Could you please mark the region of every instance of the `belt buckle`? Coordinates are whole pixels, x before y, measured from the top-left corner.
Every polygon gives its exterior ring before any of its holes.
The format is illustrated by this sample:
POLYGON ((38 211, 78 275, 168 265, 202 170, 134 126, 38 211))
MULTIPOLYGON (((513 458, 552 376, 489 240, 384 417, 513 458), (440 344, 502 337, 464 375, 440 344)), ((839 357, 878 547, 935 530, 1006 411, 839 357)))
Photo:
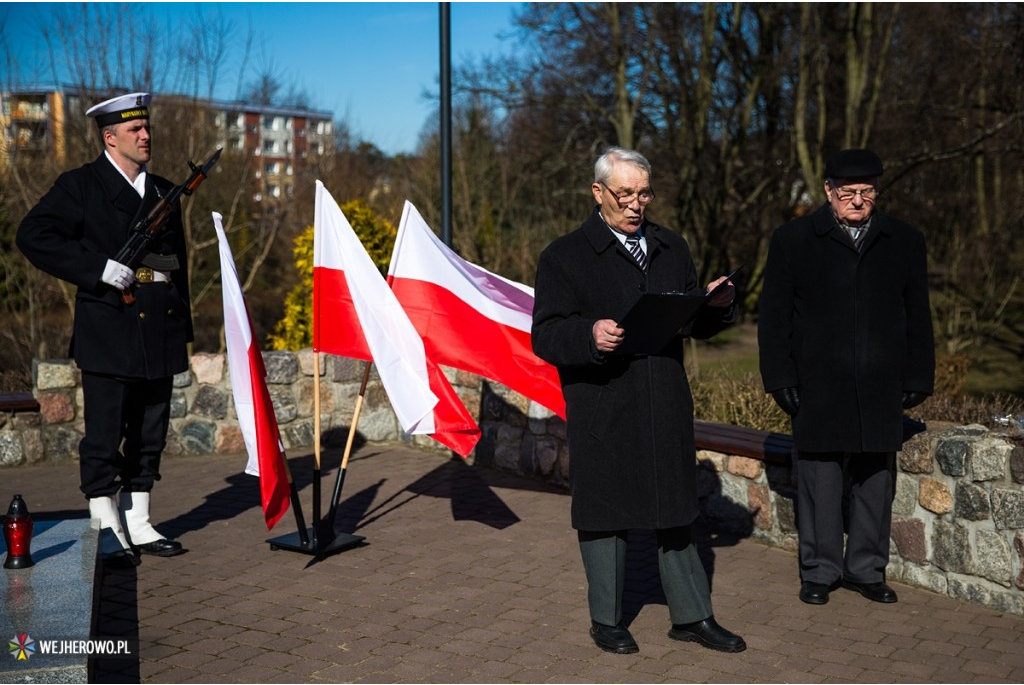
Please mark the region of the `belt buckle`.
POLYGON ((139 267, 135 272, 135 278, 138 283, 152 283, 154 280, 154 273, 152 268, 148 267, 139 267))

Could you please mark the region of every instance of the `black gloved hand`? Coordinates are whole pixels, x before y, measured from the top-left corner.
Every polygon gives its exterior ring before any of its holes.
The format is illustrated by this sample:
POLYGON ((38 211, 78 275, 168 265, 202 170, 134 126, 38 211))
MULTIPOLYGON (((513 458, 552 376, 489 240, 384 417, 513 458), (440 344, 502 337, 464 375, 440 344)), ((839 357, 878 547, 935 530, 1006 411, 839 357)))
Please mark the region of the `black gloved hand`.
POLYGON ((791 416, 795 416, 798 412, 800 403, 798 387, 790 387, 777 390, 771 393, 773 398, 776 402, 785 412, 791 416))
POLYGON ((926 400, 929 394, 915 391, 904 391, 902 395, 902 408, 909 409, 917 406, 926 400))

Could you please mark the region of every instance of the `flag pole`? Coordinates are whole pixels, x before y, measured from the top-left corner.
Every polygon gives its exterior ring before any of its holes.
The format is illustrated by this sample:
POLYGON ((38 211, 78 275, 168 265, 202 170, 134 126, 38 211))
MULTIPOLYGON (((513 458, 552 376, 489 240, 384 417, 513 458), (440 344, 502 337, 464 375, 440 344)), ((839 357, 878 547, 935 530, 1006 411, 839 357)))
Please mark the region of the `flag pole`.
POLYGON ((310 546, 310 540, 301 507, 301 503, 296 486, 294 482, 292 474, 288 460, 283 450, 281 456, 284 464, 287 481, 289 486, 290 496, 293 511, 295 516, 298 534, 302 547, 307 548, 310 546))
POLYGON ((357 426, 370 374, 372 362, 366 361, 364 368, 364 372, 356 402, 343 456, 335 484, 328 518, 333 529, 335 518, 349 458, 351 453, 357 426))
POLYGON ((323 543, 317 534, 317 524, 321 518, 321 440, 320 395, 319 362, 319 351, 314 349, 313 355, 314 383, 314 454, 313 497, 314 545, 318 547, 323 543))

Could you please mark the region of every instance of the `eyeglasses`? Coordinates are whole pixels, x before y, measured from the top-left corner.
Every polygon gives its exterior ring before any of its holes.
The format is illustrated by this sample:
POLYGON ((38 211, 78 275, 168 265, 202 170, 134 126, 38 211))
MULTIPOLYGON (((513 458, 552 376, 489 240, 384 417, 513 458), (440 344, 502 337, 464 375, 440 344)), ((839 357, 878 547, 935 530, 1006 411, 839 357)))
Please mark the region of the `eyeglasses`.
POLYGON ((841 202, 847 202, 853 199, 855 195, 859 194, 862 200, 866 202, 872 202, 877 198, 878 194, 877 188, 871 187, 863 189, 855 189, 847 187, 837 187, 833 186, 833 189, 836 194, 836 199, 841 202))
POLYGON ((620 195, 613 191, 604 181, 597 181, 613 196, 620 207, 625 207, 633 203, 638 201, 641 206, 648 205, 655 197, 655 192, 650 187, 638 192, 634 192, 624 195, 620 195))

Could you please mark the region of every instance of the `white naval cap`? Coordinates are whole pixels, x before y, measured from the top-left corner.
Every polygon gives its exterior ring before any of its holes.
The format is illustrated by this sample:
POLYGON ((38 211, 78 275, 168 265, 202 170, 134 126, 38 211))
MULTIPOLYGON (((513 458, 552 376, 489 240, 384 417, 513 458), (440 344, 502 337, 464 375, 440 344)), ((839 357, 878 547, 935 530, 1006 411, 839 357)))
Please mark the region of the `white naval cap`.
POLYGON ((148 105, 151 97, 149 93, 139 92, 114 97, 91 107, 86 113, 87 116, 95 118, 100 128, 113 124, 140 118, 149 118, 148 105))

